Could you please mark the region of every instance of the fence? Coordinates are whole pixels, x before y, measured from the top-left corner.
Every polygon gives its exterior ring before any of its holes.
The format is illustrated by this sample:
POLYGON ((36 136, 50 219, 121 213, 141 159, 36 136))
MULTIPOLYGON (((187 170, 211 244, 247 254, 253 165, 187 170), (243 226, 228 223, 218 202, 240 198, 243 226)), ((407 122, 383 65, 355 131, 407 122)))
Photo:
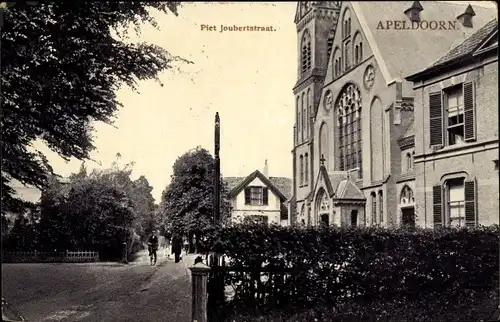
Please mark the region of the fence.
MULTIPOLYGON (((262 266, 262 263, 256 263, 250 267, 227 267, 225 257, 221 257, 218 266, 209 260, 210 270, 208 276, 207 291, 208 295, 207 310, 208 321, 216 321, 220 322, 230 320, 229 312, 238 312, 238 314, 261 315, 271 311, 304 308, 311 304, 299 299, 304 299, 295 295, 308 283, 307 270, 288 267, 283 263, 279 266, 262 266)), ((332 285, 329 282, 325 287, 329 289, 332 285)), ((324 301, 332 297, 325 295, 324 301)))
POLYGON ((85 262, 95 262, 99 260, 99 251, 78 251, 46 252, 33 251, 29 252, 2 252, 2 263, 31 263, 60 262, 80 263, 85 262))

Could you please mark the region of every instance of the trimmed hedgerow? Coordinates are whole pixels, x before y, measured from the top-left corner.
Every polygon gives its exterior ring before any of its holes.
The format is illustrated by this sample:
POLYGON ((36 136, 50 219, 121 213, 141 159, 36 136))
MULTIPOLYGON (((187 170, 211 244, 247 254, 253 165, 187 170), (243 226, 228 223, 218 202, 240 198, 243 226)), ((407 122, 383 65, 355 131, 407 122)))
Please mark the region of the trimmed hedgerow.
POLYGON ((492 290, 498 289, 499 245, 499 226, 471 229, 440 229, 436 230, 416 229, 350 228, 308 228, 269 226, 254 224, 246 224, 224 228, 205 243, 204 248, 226 255, 226 273, 222 273, 228 298, 216 308, 209 308, 219 321, 238 314, 243 322, 242 316, 277 314, 284 316, 323 307, 328 320, 340 318, 342 313, 357 318, 365 317, 369 319, 396 316, 400 319, 444 319, 446 311, 454 316, 460 312, 461 319, 484 317, 484 302, 492 299, 492 290), (480 309, 474 309, 470 306, 479 305, 480 309))

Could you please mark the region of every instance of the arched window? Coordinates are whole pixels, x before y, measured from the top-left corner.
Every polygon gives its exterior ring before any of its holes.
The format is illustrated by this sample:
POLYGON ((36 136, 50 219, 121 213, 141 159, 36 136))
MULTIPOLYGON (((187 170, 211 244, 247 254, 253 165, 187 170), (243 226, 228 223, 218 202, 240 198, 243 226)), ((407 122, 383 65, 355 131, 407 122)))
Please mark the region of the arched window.
POLYGON ((300 123, 301 121, 301 113, 300 98, 298 95, 297 99, 296 108, 297 113, 296 126, 297 135, 296 136, 297 143, 299 143, 300 142, 299 135, 301 131, 300 123))
POLYGON ((412 165, 412 157, 410 153, 408 152, 406 155, 406 164, 407 170, 408 172, 412 170, 413 166, 412 165))
POLYGON ((304 172, 305 170, 304 177, 305 183, 307 186, 308 182, 309 165, 309 160, 308 153, 306 153, 304 158, 305 160, 305 167, 304 172))
POLYGON ((320 150, 319 157, 324 159, 324 164, 326 168, 328 168, 329 151, 329 141, 327 125, 323 123, 320 128, 320 134, 319 138, 320 140, 319 144, 320 150))
POLYGON ((305 93, 302 93, 301 101, 302 117, 301 123, 302 121, 301 128, 301 141, 304 141, 305 137, 306 125, 306 108, 304 100, 305 93))
POLYGON ((337 48, 339 47, 335 48, 333 55, 334 63, 334 71, 333 76, 336 77, 340 76, 341 72, 340 64, 340 60, 341 52, 339 48, 337 48))
POLYGON ((382 223, 384 222, 384 209, 383 196, 383 192, 381 191, 378 192, 379 200, 379 222, 382 223))
POLYGON ((311 38, 308 30, 305 30, 301 41, 301 57, 302 73, 304 73, 308 71, 311 67, 312 62, 311 43, 311 38))
POLYGON ((377 217, 376 219, 377 209, 377 201, 375 192, 372 192, 371 195, 371 223, 372 225, 377 223, 377 217))
POLYGON ((354 64, 358 64, 359 63, 363 60, 362 51, 362 39, 360 31, 356 32, 354 37, 353 39, 354 51, 354 64))
POLYGON ((400 196, 400 204, 403 205, 407 204, 411 204, 415 202, 413 191, 406 185, 405 185, 402 190, 400 196))
POLYGON ((347 84, 339 95, 336 103, 338 140, 339 152, 339 167, 341 171, 345 171, 358 168, 359 170, 359 177, 362 177, 362 150, 361 115, 361 93, 358 87, 353 84, 347 84))
POLYGON ((327 59, 331 58, 330 57, 331 52, 333 48, 333 44, 334 38, 328 38, 327 43, 327 59))
POLYGON ((350 12, 348 8, 346 8, 344 12, 342 20, 343 22, 342 34, 343 38, 350 36, 351 32, 351 17, 350 12))
POLYGON ((308 89, 307 94, 307 134, 307 138, 309 138, 311 134, 311 116, 312 118, 311 110, 312 102, 311 91, 312 90, 308 89))
POLYGON ((328 197, 325 191, 326 190, 321 189, 318 193, 316 200, 316 220, 320 221, 323 225, 324 224, 328 225, 329 223, 330 207, 328 197))
POLYGON ((304 162, 302 154, 300 157, 300 175, 299 179, 300 185, 302 185, 304 181, 304 162))
POLYGON ((351 53, 351 49, 350 47, 351 45, 349 41, 345 43, 344 47, 345 55, 344 53, 345 70, 348 70, 350 67, 351 63, 351 59, 350 55, 351 53))

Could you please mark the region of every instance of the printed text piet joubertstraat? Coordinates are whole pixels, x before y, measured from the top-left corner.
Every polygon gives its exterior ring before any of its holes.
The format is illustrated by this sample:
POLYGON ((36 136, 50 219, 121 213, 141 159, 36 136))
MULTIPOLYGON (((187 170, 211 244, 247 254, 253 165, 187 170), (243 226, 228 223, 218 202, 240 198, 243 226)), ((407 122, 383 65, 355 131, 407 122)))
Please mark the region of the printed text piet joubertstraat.
POLYGON ((257 31, 272 32, 277 30, 275 27, 271 26, 257 26, 247 25, 243 26, 231 25, 223 25, 221 24, 219 28, 215 25, 201 24, 201 31, 221 32, 242 32, 251 31, 249 32, 257 31))

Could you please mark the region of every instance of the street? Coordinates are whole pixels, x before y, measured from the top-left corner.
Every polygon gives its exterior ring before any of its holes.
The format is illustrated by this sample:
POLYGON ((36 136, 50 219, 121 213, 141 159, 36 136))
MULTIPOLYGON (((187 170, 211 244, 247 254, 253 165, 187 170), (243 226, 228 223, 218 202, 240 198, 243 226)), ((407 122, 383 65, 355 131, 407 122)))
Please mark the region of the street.
POLYGON ((2 295, 10 304, 21 312, 28 321, 79 321, 83 322, 98 321, 159 321, 184 322, 189 321, 191 312, 191 298, 190 273, 187 266, 193 264, 191 259, 175 264, 172 259, 166 259, 165 253, 159 254, 157 266, 149 266, 147 252, 142 251, 139 260, 129 264, 106 263, 58 264, 2 264, 2 295))

